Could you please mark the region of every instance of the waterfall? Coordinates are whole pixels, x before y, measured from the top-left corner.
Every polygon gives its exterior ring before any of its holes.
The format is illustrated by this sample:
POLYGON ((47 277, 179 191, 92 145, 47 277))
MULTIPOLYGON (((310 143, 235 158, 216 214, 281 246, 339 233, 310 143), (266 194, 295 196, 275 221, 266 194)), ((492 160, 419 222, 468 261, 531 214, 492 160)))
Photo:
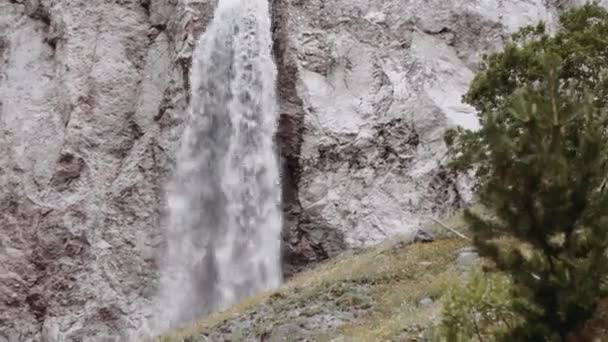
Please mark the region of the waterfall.
POLYGON ((268 0, 220 0, 213 21, 200 39, 193 56, 191 75, 191 105, 181 142, 174 179, 169 190, 169 214, 167 225, 167 254, 161 281, 161 291, 159 324, 166 329, 223 308, 265 289, 277 287, 281 282, 280 259, 280 237, 282 222, 280 203, 280 186, 278 162, 273 140, 277 124, 277 114, 275 89, 276 71, 271 52, 270 14, 268 0))

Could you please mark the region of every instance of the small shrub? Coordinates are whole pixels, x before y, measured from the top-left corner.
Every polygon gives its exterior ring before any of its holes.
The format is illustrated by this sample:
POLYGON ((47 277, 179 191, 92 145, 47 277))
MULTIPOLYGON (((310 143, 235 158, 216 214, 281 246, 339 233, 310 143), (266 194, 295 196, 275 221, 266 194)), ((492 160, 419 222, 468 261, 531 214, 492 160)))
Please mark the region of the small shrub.
POLYGON ((520 324, 521 319, 514 310, 514 301, 511 295, 512 282, 509 277, 501 273, 485 273, 478 269, 474 269, 470 273, 467 280, 464 284, 451 285, 444 298, 441 323, 437 332, 437 340, 454 341, 493 341, 498 339, 520 324))

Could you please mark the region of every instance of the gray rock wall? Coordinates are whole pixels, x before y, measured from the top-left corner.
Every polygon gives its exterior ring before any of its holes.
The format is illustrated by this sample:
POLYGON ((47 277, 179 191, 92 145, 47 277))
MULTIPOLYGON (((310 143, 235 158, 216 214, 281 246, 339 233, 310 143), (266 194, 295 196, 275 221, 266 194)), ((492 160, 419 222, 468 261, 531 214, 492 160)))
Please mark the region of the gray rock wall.
POLYGON ((180 129, 179 123, 188 100, 188 72, 193 32, 200 31, 212 13, 213 1, 132 1, 86 0, 32 1, 0 0, 0 339, 48 341, 89 340, 89 336, 122 331, 136 326, 143 312, 142 304, 154 294, 158 252, 163 244, 161 225, 164 197, 163 185, 169 176, 180 129))
MULTIPOLYGON (((155 294, 158 258, 163 248, 162 219, 165 206, 164 185, 169 178, 181 129, 181 120, 188 103, 188 76, 193 40, 203 30, 213 11, 215 0, 0 0, 0 341, 78 341, 137 328, 146 314, 146 304, 155 294)), ((284 262, 287 275, 339 252, 343 248, 374 243, 394 234, 407 234, 423 222, 457 207, 468 196, 463 181, 442 167, 445 151, 441 138, 444 128, 455 123, 475 126, 471 109, 459 103, 482 53, 498 48, 507 34, 521 25, 544 19, 552 22, 566 1, 510 0, 273 0, 275 51, 278 66, 281 119, 277 140, 281 154, 286 224, 284 232, 284 262)))
POLYGON ((447 0, 387 0, 379 1, 357 0, 280 1, 281 23, 278 41, 281 47, 278 61, 288 66, 280 77, 289 80, 281 84, 285 131, 289 137, 280 137, 289 145, 286 155, 297 154, 297 163, 289 164, 283 180, 293 191, 288 193, 291 210, 285 256, 295 261, 289 264, 296 270, 308 264, 333 255, 344 247, 368 245, 398 234, 409 235, 432 217, 445 215, 470 198, 466 179, 445 170, 445 147, 442 140, 444 130, 455 123, 473 129, 477 124, 473 109, 464 105, 460 101, 483 55, 500 47, 508 36, 520 26, 543 20, 554 24, 560 11, 572 3, 565 1, 519 0, 447 0))

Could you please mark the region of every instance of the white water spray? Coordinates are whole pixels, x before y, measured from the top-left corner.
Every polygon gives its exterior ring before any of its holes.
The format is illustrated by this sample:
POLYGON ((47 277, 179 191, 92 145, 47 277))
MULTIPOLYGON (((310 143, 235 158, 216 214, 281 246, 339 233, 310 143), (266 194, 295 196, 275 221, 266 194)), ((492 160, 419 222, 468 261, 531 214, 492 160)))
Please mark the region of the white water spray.
POLYGON ((162 278, 159 319, 154 330, 170 328, 235 303, 242 298, 279 285, 281 280, 280 261, 280 235, 282 223, 280 203, 280 187, 278 163, 273 141, 277 123, 277 114, 275 90, 276 71, 271 52, 270 14, 268 0, 220 0, 213 21, 202 36, 194 53, 191 75, 192 96, 190 113, 187 119, 174 180, 169 192, 168 252, 162 278))

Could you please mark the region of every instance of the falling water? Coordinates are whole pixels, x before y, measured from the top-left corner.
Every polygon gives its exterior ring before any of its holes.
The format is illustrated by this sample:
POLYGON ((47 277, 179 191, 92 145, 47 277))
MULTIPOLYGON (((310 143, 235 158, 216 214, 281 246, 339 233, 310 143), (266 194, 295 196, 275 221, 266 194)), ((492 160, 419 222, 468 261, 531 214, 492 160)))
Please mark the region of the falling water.
POLYGON ((273 143, 277 120, 275 88, 276 70, 271 53, 270 17, 268 0, 220 0, 213 21, 202 36, 194 53, 191 75, 192 94, 190 111, 187 120, 178 157, 176 173, 169 192, 168 250, 161 292, 162 323, 168 328, 225 307, 259 291, 278 286, 281 280, 279 256, 281 222, 279 177, 277 159, 273 143))

